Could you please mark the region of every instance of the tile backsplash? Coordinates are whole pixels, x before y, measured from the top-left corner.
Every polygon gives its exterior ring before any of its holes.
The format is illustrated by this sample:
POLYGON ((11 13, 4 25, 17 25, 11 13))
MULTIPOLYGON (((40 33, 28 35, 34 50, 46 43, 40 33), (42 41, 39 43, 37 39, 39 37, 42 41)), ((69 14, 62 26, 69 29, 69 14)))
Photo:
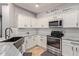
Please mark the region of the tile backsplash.
POLYGON ((28 28, 30 29, 18 29, 18 34, 21 35, 25 35, 23 36, 27 35, 28 31, 30 35, 36 35, 34 34, 38 35, 36 34, 41 35, 50 35, 52 30, 55 31, 61 31, 63 29, 59 28, 49 28, 51 29, 47 28, 36 28, 38 29, 30 28, 32 29, 28 28))
POLYGON ((50 35, 52 30, 55 31, 63 31, 64 35, 64 37, 69 38, 79 38, 79 29, 77 28, 63 28, 65 29, 59 28, 49 28, 51 29, 47 28, 41 28, 37 29, 31 28, 32 29, 28 28, 30 29, 20 29, 16 30, 19 31, 17 33, 18 35, 27 36, 28 34, 27 33, 29 32, 29 35, 50 35))
POLYGON ((79 28, 66 28, 68 29, 64 29, 64 36, 70 38, 79 38, 79 28))

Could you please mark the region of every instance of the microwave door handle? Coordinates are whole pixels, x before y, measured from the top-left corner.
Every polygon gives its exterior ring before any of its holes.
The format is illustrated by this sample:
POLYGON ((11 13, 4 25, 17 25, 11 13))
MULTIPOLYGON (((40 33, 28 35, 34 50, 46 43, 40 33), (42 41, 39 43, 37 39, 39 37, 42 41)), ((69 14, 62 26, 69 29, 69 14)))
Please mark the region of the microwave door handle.
POLYGON ((60 21, 58 19, 58 26, 60 26, 60 21))

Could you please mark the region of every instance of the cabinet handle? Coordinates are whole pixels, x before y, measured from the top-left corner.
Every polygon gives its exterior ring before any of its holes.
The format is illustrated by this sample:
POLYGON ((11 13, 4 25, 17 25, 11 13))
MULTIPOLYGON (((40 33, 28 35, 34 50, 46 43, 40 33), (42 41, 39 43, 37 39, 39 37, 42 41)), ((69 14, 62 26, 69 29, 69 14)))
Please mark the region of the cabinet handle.
POLYGON ((76 55, 77 53, 77 47, 76 49, 76 55))
POLYGON ((73 55, 74 57, 74 53, 73 48, 72 46, 73 55))
POLYGON ((31 26, 32 28, 32 25, 31 26))
POLYGON ((77 53, 77 49, 76 47, 76 51, 77 53))
POLYGON ((44 27, 44 25, 41 26, 44 27))
POLYGON ((76 23, 76 26, 78 26, 78 23, 76 23))

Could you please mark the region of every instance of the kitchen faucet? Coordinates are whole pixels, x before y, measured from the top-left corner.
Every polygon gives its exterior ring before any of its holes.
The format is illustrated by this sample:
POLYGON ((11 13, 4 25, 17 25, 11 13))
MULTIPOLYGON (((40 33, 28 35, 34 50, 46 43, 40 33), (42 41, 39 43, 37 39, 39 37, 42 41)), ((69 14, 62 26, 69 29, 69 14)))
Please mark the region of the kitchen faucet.
POLYGON ((11 28, 6 28, 5 31, 5 39, 9 39, 10 37, 10 32, 13 32, 11 28), (9 31, 9 32, 8 33, 8 31, 9 31))

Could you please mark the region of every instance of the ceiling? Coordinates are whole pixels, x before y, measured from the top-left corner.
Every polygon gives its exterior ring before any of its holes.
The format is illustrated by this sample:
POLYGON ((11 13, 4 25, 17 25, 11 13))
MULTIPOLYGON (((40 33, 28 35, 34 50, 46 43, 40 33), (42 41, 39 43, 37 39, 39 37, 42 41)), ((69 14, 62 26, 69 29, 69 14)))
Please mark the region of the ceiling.
POLYGON ((61 5, 61 3, 16 3, 15 5, 16 5, 30 11, 37 14, 38 13, 47 11, 51 9, 53 9, 57 6, 61 5), (37 4, 40 6, 37 8, 35 6, 37 4))

